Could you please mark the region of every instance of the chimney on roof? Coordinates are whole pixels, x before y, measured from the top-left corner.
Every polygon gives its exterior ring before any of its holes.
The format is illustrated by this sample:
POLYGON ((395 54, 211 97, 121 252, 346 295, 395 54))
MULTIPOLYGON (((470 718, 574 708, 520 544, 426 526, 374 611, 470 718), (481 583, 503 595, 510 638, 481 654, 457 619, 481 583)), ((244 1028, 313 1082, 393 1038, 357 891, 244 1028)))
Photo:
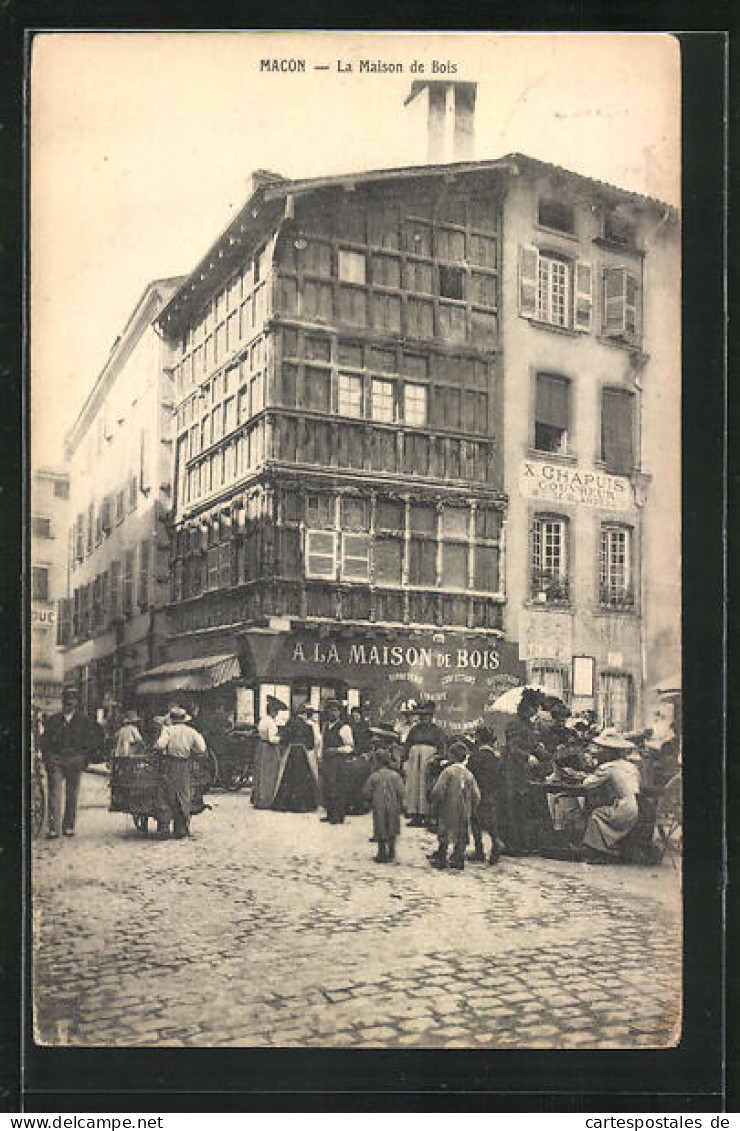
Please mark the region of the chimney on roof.
POLYGON ((264 187, 269 184, 275 184, 283 182, 286 178, 279 174, 269 170, 258 169, 251 172, 247 182, 247 191, 248 197, 251 197, 258 188, 264 187))
POLYGON ((403 106, 414 103, 421 108, 426 117, 427 141, 427 163, 434 164, 474 160, 474 124, 477 83, 440 80, 414 80, 403 106))

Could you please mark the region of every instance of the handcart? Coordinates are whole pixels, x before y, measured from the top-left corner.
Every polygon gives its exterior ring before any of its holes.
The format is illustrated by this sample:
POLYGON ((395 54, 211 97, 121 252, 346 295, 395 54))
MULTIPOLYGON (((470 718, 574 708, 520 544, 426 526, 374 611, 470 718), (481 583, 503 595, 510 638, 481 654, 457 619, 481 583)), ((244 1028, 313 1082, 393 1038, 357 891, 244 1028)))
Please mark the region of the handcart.
MULTIPOLYGON (((146 836, 150 819, 157 820, 163 808, 163 786, 159 768, 159 756, 155 753, 113 758, 110 777, 110 798, 109 811, 129 813, 137 830, 146 836)), ((204 801, 204 796, 211 788, 213 777, 210 760, 207 755, 194 755, 189 761, 191 788, 190 815, 196 815, 211 807, 204 801)))
POLYGON ((231 730, 209 736, 209 750, 214 770, 213 784, 229 791, 237 791, 252 783, 258 737, 256 728, 249 726, 238 726, 231 730))

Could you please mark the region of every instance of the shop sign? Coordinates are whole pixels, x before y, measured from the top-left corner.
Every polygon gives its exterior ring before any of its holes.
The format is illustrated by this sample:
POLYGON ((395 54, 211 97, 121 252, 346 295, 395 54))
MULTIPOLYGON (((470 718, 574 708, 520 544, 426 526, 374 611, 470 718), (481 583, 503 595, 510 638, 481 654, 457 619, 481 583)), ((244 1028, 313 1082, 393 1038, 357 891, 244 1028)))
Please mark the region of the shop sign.
POLYGON ((438 721, 449 731, 470 730, 485 718, 488 707, 509 687, 524 681, 524 666, 519 660, 516 646, 507 641, 447 632, 416 636, 399 633, 381 640, 374 640, 370 631, 365 635, 322 637, 303 632, 288 636, 275 658, 272 678, 310 683, 325 681, 358 689, 370 706, 370 717, 375 721, 393 722, 401 704, 408 699, 427 699, 435 702, 438 721))
POLYGON ((528 458, 522 461, 520 472, 520 492, 524 497, 547 503, 573 503, 590 507, 607 508, 613 510, 626 510, 632 507, 633 501, 630 481, 627 477, 576 467, 560 465, 541 460, 528 458))
POLYGON ((53 625, 56 619, 54 606, 43 607, 45 606, 33 605, 31 611, 31 620, 33 624, 53 625))

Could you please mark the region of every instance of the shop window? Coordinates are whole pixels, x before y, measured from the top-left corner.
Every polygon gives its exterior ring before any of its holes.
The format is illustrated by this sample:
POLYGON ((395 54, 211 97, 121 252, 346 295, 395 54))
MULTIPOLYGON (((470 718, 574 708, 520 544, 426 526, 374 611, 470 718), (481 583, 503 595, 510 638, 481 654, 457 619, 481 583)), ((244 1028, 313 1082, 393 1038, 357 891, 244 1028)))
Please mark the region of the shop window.
POLYGON ((570 413, 570 382, 566 379, 552 374, 538 373, 536 379, 535 424, 534 448, 543 452, 564 454, 568 452, 569 423, 570 413))
POLYGON ((621 339, 628 343, 636 343, 639 338, 640 298, 640 284, 638 278, 622 267, 605 269, 603 286, 604 290, 603 308, 604 314, 603 331, 606 336, 621 339))
POLYGON ((541 252, 535 248, 521 248, 520 253, 519 276, 519 307, 521 315, 556 327, 589 330, 591 323, 592 295, 592 270, 590 264, 580 262, 576 263, 554 253, 541 252))
POLYGON ((32 600, 39 601, 47 601, 50 599, 49 578, 49 568, 44 566, 34 566, 32 569, 32 581, 31 592, 32 600))
POLYGON ((437 550, 435 541, 413 537, 409 541, 409 583, 415 586, 436 587, 436 562, 437 550))
POLYGON ((313 578, 334 579, 336 575, 336 548, 337 536, 335 532, 309 529, 306 533, 306 576, 313 578))
POLYGON ((601 432, 601 458, 608 470, 617 473, 628 474, 634 470, 634 395, 626 390, 603 388, 602 393, 601 432))
POLYGON ((600 675, 599 696, 600 723, 605 727, 614 727, 623 731, 632 729, 634 711, 632 677, 628 674, 611 672, 600 675))
POLYGON ((366 281, 366 254, 339 248, 338 255, 338 276, 341 281, 364 285, 366 281))
POLYGON ((442 585, 446 588, 464 589, 468 586, 468 548, 466 544, 444 543, 442 550, 442 585))
POLYGON ((634 605, 634 592, 632 576, 632 531, 630 527, 615 525, 603 525, 601 529, 599 571, 599 599, 602 607, 620 609, 632 609, 634 605))
POLYGON ((543 664, 533 664, 530 671, 529 682, 531 686, 538 688, 545 693, 564 700, 566 690, 565 683, 565 675, 562 666, 558 664, 543 664))
POLYGON ((439 265, 438 270, 438 282, 439 294, 441 297, 458 300, 464 300, 464 273, 462 268, 446 265, 439 265))
POLYGON ((373 379, 371 385, 371 415, 373 420, 391 423, 395 420, 394 395, 394 382, 378 379, 373 379))
POLYGON ((575 213, 573 205, 554 199, 543 198, 539 200, 538 209, 538 223, 544 227, 568 234, 573 234, 575 230, 575 213))
POLYGON ((533 601, 544 604, 566 604, 569 599, 568 554, 568 519, 555 516, 540 516, 534 520, 532 536, 532 569, 531 590, 533 601))
POLYGON ((342 415, 357 417, 361 417, 363 413, 362 399, 363 387, 363 380, 361 376, 339 373, 338 400, 338 412, 342 415))
POLYGON ((404 388, 404 419, 406 424, 415 427, 424 427, 427 422, 427 399, 428 395, 427 386, 409 383, 405 383, 404 388))
POLYGON ((291 691, 290 686, 272 683, 262 683, 259 689, 259 721, 267 716, 267 706, 268 698, 273 697, 285 706, 285 710, 281 711, 276 718, 278 725, 283 725, 287 720, 291 705, 291 691))
POLYGON ((374 574, 375 582, 379 585, 400 585, 402 579, 403 541, 399 538, 382 537, 375 540, 374 549, 374 574))
POLYGON ((365 534, 354 534, 342 533, 341 577, 346 580, 359 581, 367 581, 369 577, 369 537, 365 534))

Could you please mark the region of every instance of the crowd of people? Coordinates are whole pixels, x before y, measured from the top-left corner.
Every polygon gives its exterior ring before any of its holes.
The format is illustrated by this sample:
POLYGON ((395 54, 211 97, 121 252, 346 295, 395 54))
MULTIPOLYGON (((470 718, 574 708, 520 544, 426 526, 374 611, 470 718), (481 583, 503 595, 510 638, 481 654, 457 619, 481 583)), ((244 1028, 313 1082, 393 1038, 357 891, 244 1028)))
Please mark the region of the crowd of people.
MULTIPOLYGON (((654 799, 678 768, 678 741, 674 730, 659 727, 627 735, 599 728, 592 712, 574 716, 562 701, 534 688, 522 688, 516 712, 498 741, 491 727, 481 724, 471 734, 449 733, 435 721, 434 702, 403 702, 393 726, 371 726, 359 705, 347 712, 339 699, 327 700, 320 712, 308 702, 289 715, 285 704, 270 695, 259 724, 253 764, 251 802, 255 809, 310 813, 323 808, 322 822, 341 825, 349 814, 372 811, 377 863, 393 862, 403 817, 409 827, 424 827, 437 836, 437 848, 428 856, 432 867, 462 870, 466 860, 496 864, 502 855, 524 856, 533 854, 598 863, 648 857, 655 815, 654 799), (634 836, 642 827, 642 842, 637 846, 634 836)), ((132 756, 153 756, 158 770, 157 836, 188 837, 192 807, 190 761, 206 754, 209 736, 181 705, 173 703, 166 714, 143 722, 134 711, 127 712, 114 736, 112 769, 132 756)), ((74 692, 66 690, 62 712, 50 720, 41 742, 50 786, 49 837, 59 835, 62 782, 66 782, 66 804, 62 832, 73 834, 80 772, 101 746, 101 731, 77 710, 74 692)))

